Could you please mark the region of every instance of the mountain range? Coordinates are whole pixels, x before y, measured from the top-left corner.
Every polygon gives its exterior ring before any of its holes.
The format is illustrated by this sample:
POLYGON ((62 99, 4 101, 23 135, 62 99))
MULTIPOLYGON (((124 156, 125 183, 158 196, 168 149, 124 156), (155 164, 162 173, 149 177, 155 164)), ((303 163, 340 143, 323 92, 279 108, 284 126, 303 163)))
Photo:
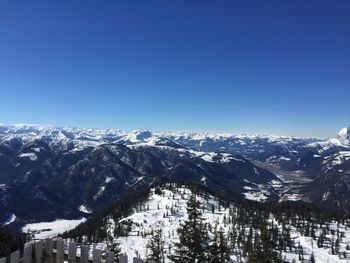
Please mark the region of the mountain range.
POLYGON ((265 202, 296 201, 300 200, 350 212, 350 128, 343 128, 335 138, 326 139, 260 135, 242 135, 207 133, 161 132, 142 130, 129 131, 74 128, 61 128, 37 125, 0 125, 0 222, 10 228, 16 229, 26 223, 53 220, 59 218, 71 219, 88 216, 101 210, 111 202, 130 192, 144 186, 169 182, 186 182, 202 184, 211 189, 233 197, 265 202))

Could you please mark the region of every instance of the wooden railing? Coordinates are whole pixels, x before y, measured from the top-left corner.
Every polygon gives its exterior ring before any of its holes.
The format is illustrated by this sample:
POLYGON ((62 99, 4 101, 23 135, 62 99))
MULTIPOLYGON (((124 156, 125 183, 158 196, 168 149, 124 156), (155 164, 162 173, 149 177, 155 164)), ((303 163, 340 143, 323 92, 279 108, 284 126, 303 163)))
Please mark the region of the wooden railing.
MULTIPOLYGON (((113 252, 108 251, 104 252, 99 249, 92 249, 92 255, 90 255, 90 246, 86 245, 81 245, 79 251, 78 251, 76 242, 69 242, 65 247, 65 241, 61 238, 48 238, 44 240, 30 241, 24 245, 22 258, 19 250, 14 252, 10 256, 10 263, 64 263, 65 261, 69 263, 115 263, 115 256, 113 252)), ((119 255, 118 258, 120 263, 129 263, 127 255, 119 255)), ((144 261, 136 257, 132 259, 132 263, 144 263, 144 261)), ((7 263, 7 258, 5 257, 0 258, 0 263, 7 263)), ((156 263, 153 261, 147 261, 147 263, 156 263)))

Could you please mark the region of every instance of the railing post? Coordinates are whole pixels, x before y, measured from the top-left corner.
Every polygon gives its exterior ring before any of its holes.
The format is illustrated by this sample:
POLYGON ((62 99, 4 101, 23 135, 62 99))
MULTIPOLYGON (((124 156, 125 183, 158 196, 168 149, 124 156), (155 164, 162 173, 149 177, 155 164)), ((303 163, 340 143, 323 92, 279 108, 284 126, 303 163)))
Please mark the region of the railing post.
POLYGON ((89 251, 89 246, 85 245, 82 245, 81 247, 80 262, 81 263, 88 263, 89 251))
POLYGON ((45 241, 45 255, 47 258, 47 262, 44 263, 53 263, 53 257, 52 259, 53 249, 53 240, 50 238, 46 238, 45 241))
POLYGON ((23 258, 23 262, 26 263, 31 263, 32 257, 33 241, 25 243, 24 247, 23 258))
POLYGON ((56 244, 57 244, 57 248, 56 263, 64 263, 64 241, 60 238, 58 238, 56 244))
POLYGON ((101 263, 101 259, 102 251, 99 249, 93 249, 93 263, 101 263))
POLYGON ((76 258, 77 246, 75 242, 70 242, 68 246, 68 262, 71 263, 76 263, 76 258))
POLYGON ((127 255, 119 255, 119 263, 128 263, 128 259, 127 255))
POLYGON ((142 260, 140 258, 134 257, 133 259, 133 263, 142 263, 142 260))
POLYGON ((13 263, 19 263, 20 255, 20 251, 16 250, 18 251, 16 251, 12 253, 11 254, 10 262, 13 263))
POLYGON ((6 263, 6 257, 2 257, 1 259, 0 257, 0 263, 6 263))
POLYGON ((114 261, 114 253, 109 251, 107 251, 106 254, 106 263, 113 263, 114 261))
POLYGON ((38 263, 43 263, 43 240, 40 240, 35 243, 35 262, 38 263))

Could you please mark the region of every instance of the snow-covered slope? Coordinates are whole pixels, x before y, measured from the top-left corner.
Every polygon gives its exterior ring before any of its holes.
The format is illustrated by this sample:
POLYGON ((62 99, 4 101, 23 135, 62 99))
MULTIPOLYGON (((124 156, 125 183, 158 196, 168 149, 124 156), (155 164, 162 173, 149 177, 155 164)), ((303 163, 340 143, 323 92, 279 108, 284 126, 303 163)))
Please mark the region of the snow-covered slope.
MULTIPOLYGON (((190 188, 183 186, 168 186, 156 191, 154 187, 150 192, 147 201, 140 203, 133 208, 131 214, 127 217, 116 219, 108 215, 104 219, 107 236, 107 241, 99 243, 98 247, 105 249, 113 243, 118 244, 121 249, 121 253, 127 254, 130 258, 135 257, 147 258, 148 253, 147 244, 152 236, 153 231, 161 228, 164 242, 165 262, 169 262, 167 256, 174 252, 174 242, 179 242, 177 229, 188 217, 186 206, 192 192, 190 188), (122 236, 116 236, 117 232, 123 232, 122 236)), ((282 249, 282 258, 289 262, 306 262, 299 259, 308 260, 313 253, 316 262, 350 262, 350 250, 346 248, 350 245, 350 229, 337 221, 321 222, 322 225, 296 218, 283 219, 270 213, 267 220, 268 227, 277 231, 278 235, 283 235, 284 242, 288 243, 286 251, 282 249), (331 254, 335 242, 339 242, 336 253, 331 254), (321 245, 319 241, 320 237, 324 240, 321 245)), ((243 255, 243 248, 236 243, 240 238, 245 245, 250 232, 253 237, 260 232, 253 225, 245 224, 243 219, 239 219, 243 214, 240 206, 230 203, 224 205, 223 201, 207 193, 197 193, 197 199, 200 203, 203 221, 209 228, 208 232, 209 240, 213 239, 215 229, 224 231, 227 238, 227 243, 231 249, 231 259, 235 262, 245 262, 248 254, 243 255), (230 238, 237 233, 240 237, 230 238)), ((251 213, 251 217, 257 216, 257 220, 262 220, 257 214, 251 213)))
POLYGON ((69 220, 59 219, 54 221, 48 222, 33 223, 27 224, 22 228, 22 232, 30 234, 32 238, 37 239, 43 239, 56 236, 74 228, 78 225, 86 220, 85 218, 80 218, 82 219, 73 220, 69 220))
POLYGON ((346 128, 341 129, 337 137, 337 138, 341 144, 341 145, 345 146, 350 147, 350 127, 346 128))

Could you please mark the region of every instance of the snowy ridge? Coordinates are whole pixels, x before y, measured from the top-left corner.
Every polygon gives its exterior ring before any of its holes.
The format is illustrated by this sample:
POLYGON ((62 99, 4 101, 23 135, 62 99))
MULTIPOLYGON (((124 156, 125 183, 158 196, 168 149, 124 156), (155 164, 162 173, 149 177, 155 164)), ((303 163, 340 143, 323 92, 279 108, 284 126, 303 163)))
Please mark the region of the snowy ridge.
POLYGON ((208 139, 218 141, 223 141, 231 139, 243 140, 241 144, 245 144, 244 140, 266 139, 270 142, 278 142, 282 144, 286 144, 295 140, 311 140, 313 141, 318 139, 308 138, 302 138, 287 136, 266 135, 248 134, 242 134, 238 135, 225 133, 202 133, 180 132, 163 132, 143 130, 135 130, 129 131, 118 129, 102 129, 80 128, 67 128, 69 127, 60 128, 46 125, 14 124, 9 126, 4 125, 0 126, 0 136, 5 140, 9 140, 15 138, 21 138, 25 141, 31 141, 43 138, 50 138, 51 141, 65 143, 68 141, 83 142, 79 147, 87 147, 110 142, 116 143, 135 144, 156 145, 160 138, 167 138, 177 142, 179 142, 185 139, 188 140, 199 141, 208 139))

